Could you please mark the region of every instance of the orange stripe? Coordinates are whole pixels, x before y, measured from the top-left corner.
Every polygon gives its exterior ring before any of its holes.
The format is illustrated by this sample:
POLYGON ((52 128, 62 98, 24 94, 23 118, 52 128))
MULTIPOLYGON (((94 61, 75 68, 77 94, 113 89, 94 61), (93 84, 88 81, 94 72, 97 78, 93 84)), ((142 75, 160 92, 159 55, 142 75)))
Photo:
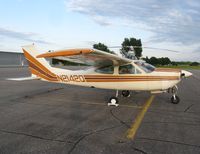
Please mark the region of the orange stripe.
POLYGON ((178 76, 136 76, 134 75, 130 76, 116 75, 108 75, 110 76, 106 75, 85 75, 86 78, 163 78, 168 77, 166 78, 175 77, 180 77, 178 76))
POLYGON ((143 79, 147 80, 151 79, 149 80, 156 79, 160 80, 165 79, 167 80, 170 79, 168 80, 173 79, 178 79, 181 77, 177 76, 111 76, 113 75, 109 76, 103 76, 99 75, 95 76, 96 75, 89 76, 91 75, 85 75, 84 77, 87 79, 109 79, 107 80, 112 79, 143 79))
POLYGON ((41 73, 42 74, 48 77, 48 78, 57 79, 56 77, 53 77, 42 70, 30 62, 29 61, 29 66, 34 69, 41 73))
POLYGON ((86 78, 86 82, 135 82, 148 81, 164 81, 175 80, 179 80, 177 79, 173 79, 159 80, 153 80, 155 79, 147 80, 98 80, 92 79, 94 80, 87 80, 86 78))
POLYGON ((66 56, 70 56, 74 55, 87 54, 92 52, 95 50, 89 49, 68 49, 66 50, 62 50, 54 52, 50 52, 38 55, 37 58, 46 58, 51 57, 66 56))
POLYGON ((43 75, 42 75, 37 71, 30 67, 28 68, 30 69, 32 74, 36 75, 36 76, 46 80, 49 81, 50 81, 52 80, 47 77, 43 75))
POLYGON ((31 67, 28 68, 31 70, 32 74, 36 74, 35 75, 48 81, 59 81, 48 77, 43 74, 42 74, 33 68, 31 67))
POLYGON ((129 78, 117 77, 113 78, 108 78, 104 77, 98 78, 99 77, 95 78, 96 77, 91 78, 85 77, 87 79, 106 79, 110 80, 111 79, 111 80, 122 79, 137 79, 135 80, 140 79, 144 79, 148 80, 155 79, 161 80, 162 79, 179 79, 179 77, 175 77, 177 76, 173 77, 153 77, 149 78, 151 77, 147 78, 143 77, 137 78, 139 77, 134 78, 136 77, 129 78))
POLYGON ((44 71, 48 73, 48 74, 52 76, 57 76, 55 74, 50 71, 39 62, 27 52, 23 49, 25 57, 26 57, 26 59, 34 64, 44 71))
POLYGON ((111 79, 115 80, 116 79, 137 79, 135 80, 140 79, 147 79, 147 80, 151 79, 149 80, 154 79, 160 79, 158 80, 165 79, 179 79, 179 77, 157 77, 149 78, 151 77, 145 78, 146 77, 136 78, 135 77, 129 78, 118 77, 116 78, 109 78, 105 77, 97 78, 99 77, 95 78, 96 77, 91 78, 85 77, 87 79, 109 79, 107 80, 111 79))

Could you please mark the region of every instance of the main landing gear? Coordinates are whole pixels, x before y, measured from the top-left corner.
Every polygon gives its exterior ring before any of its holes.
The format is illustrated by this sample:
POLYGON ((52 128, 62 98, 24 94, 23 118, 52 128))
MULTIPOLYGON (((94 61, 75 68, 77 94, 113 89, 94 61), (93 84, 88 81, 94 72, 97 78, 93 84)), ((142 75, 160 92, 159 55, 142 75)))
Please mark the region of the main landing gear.
POLYGON ((118 101, 118 97, 117 99, 118 95, 118 89, 116 92, 116 96, 111 97, 109 101, 108 106, 117 106, 115 107, 119 106, 118 101))
POLYGON ((122 96, 125 97, 130 97, 130 91, 126 90, 123 90, 122 92, 122 96))
POLYGON ((180 101, 180 99, 177 95, 178 87, 176 86, 173 87, 168 90, 171 94, 172 92, 171 103, 176 104, 178 104, 180 101))
MULTIPOLYGON (((118 101, 119 103, 118 97, 119 93, 118 89, 116 92, 116 96, 111 97, 109 101, 108 106, 117 106, 115 107, 119 106, 118 101)), ((125 97, 130 97, 130 91, 126 90, 123 90, 122 92, 122 96, 125 97)))

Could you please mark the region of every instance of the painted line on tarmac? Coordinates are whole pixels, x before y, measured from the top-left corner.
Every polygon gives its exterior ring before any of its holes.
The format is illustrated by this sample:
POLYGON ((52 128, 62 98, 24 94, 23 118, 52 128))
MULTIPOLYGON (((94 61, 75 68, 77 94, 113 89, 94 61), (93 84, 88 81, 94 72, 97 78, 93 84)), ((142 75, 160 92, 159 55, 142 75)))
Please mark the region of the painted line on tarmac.
MULTIPOLYGON (((132 108, 136 108, 139 109, 137 108, 141 109, 143 107, 141 106, 127 105, 119 105, 119 107, 123 107, 132 108)), ((102 103, 93 103, 85 102, 83 103, 79 103, 82 104, 91 105, 95 105, 108 106, 106 104, 102 103)))
POLYGON ((151 97, 150 95, 150 98, 146 101, 141 110, 134 121, 133 125, 132 123, 130 130, 129 128, 127 132, 126 131, 126 136, 128 139, 132 139, 133 140, 139 127, 140 127, 142 121, 145 115, 145 114, 152 103, 155 97, 153 94, 151 97))

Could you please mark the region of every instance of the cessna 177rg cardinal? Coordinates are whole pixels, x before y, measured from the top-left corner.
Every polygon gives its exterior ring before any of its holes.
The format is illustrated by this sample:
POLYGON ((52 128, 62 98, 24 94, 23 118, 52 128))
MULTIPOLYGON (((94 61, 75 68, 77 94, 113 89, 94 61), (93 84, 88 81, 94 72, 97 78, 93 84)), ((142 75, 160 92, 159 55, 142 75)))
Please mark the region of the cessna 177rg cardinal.
POLYGON ((125 58, 112 54, 102 51, 94 49, 70 49, 57 51, 53 52, 49 52, 42 54, 37 51, 34 45, 29 45, 27 46, 23 46, 22 49, 27 60, 29 65, 29 68, 32 74, 32 77, 17 79, 11 79, 14 80, 22 80, 37 79, 45 81, 59 83, 90 87, 95 88, 112 89, 117 91, 115 96, 111 97, 109 101, 108 105, 113 105, 118 106, 118 90, 122 90, 122 95, 126 97, 130 96, 130 91, 149 91, 152 93, 157 93, 168 92, 172 93, 171 102, 175 104, 179 103, 180 99, 177 95, 177 85, 181 80, 183 78, 188 77, 193 74, 189 72, 184 70, 177 69, 161 68, 157 68, 143 61, 139 60, 133 60, 125 58), (85 70, 70 70, 52 67, 49 64, 45 58, 53 58, 81 63, 88 64, 92 66, 85 70))

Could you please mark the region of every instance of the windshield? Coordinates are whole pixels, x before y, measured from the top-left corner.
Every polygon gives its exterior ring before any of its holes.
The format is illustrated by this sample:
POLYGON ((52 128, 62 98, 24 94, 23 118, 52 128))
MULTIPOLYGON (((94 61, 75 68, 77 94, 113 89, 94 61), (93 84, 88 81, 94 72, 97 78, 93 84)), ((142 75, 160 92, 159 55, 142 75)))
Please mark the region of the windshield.
POLYGON ((155 67, 147 63, 142 61, 135 62, 135 63, 138 67, 139 65, 139 69, 140 68, 146 72, 149 73, 155 70, 155 67))

